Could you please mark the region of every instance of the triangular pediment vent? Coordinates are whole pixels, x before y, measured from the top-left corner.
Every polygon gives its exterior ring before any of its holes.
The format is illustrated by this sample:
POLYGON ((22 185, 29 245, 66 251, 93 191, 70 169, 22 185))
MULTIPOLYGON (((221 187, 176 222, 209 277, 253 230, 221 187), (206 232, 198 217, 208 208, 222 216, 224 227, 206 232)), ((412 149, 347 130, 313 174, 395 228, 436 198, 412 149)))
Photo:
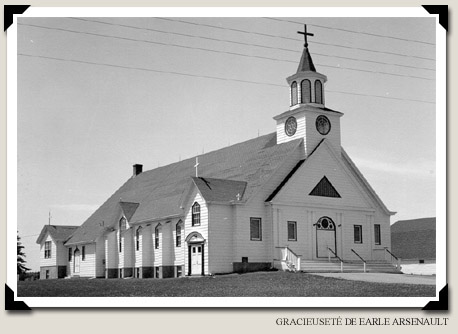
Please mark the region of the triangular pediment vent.
POLYGON ((327 178, 324 176, 314 188, 309 195, 314 196, 332 197, 341 198, 340 194, 337 191, 327 178))

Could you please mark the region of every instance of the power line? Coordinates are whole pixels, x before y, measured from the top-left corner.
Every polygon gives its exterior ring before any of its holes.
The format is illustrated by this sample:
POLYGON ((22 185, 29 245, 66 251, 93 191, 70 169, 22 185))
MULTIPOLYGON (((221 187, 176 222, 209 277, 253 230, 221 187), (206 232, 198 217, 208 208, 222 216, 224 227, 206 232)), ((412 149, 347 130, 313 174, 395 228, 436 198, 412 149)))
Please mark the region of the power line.
MULTIPOLYGON (((379 34, 371 33, 364 32, 347 29, 340 28, 330 27, 314 24, 309 24, 307 25, 325 29, 341 31, 357 34, 359 34, 377 37, 398 40, 402 41, 418 43, 435 46, 435 43, 428 42, 417 40, 402 38, 398 37, 379 34)), ((264 19, 286 22, 303 25, 305 23, 296 21, 280 19, 276 18, 264 17, 264 19)))
MULTIPOLYGON (((171 46, 181 48, 190 49, 209 52, 237 56, 260 59, 276 61, 278 62, 297 63, 297 61, 254 55, 225 51, 196 47, 187 46, 171 43, 167 43, 138 39, 102 34, 72 30, 68 29, 51 27, 29 24, 18 23, 18 25, 44 29, 53 30, 86 35, 106 38, 110 38, 123 40, 137 42, 167 46, 171 46)), ((326 65, 317 63, 317 65, 324 67, 369 73, 402 77, 432 81, 433 79, 417 76, 399 74, 380 71, 376 71, 357 69, 350 67, 326 65)))
MULTIPOLYGON (((80 60, 60 58, 56 57, 52 57, 37 55, 33 55, 21 53, 18 53, 18 56, 30 57, 37 58, 60 61, 68 62, 79 63, 90 65, 109 67, 141 71, 151 72, 184 76, 189 77, 194 77, 206 79, 211 79, 225 81, 232 81, 236 82, 270 86, 279 87, 285 88, 285 85, 282 85, 265 82, 261 82, 245 80, 230 78, 226 78, 213 76, 201 75, 180 72, 172 71, 168 71, 145 68, 119 65, 104 63, 92 62, 80 60)), ((434 102, 420 100, 391 97, 376 95, 363 94, 339 91, 329 91, 327 92, 336 93, 351 95, 373 97, 386 99, 401 100, 406 101, 423 103, 434 104, 434 102)))
MULTIPOLYGON (((176 19, 167 18, 159 17, 154 17, 154 19, 164 20, 169 21, 178 22, 187 24, 194 25, 209 27, 217 29, 235 31, 244 33, 264 36, 283 39, 288 40, 299 41, 303 41, 297 38, 293 38, 282 36, 256 32, 248 31, 240 29, 228 28, 212 25, 192 22, 176 19)), ((351 49, 376 53, 407 57, 435 61, 434 58, 423 57, 414 55, 408 55, 404 54, 385 51, 378 51, 364 48, 352 47, 349 46, 336 44, 319 42, 315 41, 311 41, 312 44, 326 45, 331 46, 349 49, 351 49)))
MULTIPOLYGON (((251 46, 269 49, 274 50, 278 50, 283 51, 292 52, 296 54, 300 54, 301 52, 296 50, 285 48, 275 47, 264 45, 252 43, 247 43, 238 41, 216 38, 195 35, 175 32, 166 31, 157 29, 140 27, 130 25, 108 22, 90 19, 76 18, 69 17, 71 19, 81 21, 90 22, 113 26, 117 26, 139 30, 142 30, 156 32, 167 34, 180 36, 207 40, 234 44, 247 46, 251 46)), ((350 57, 336 56, 331 56, 315 52, 312 54, 316 55, 331 58, 343 59, 364 62, 386 65, 402 67, 415 69, 419 69, 431 71, 435 71, 435 69, 423 67, 406 65, 395 63, 382 62, 378 61, 354 58, 350 57)))

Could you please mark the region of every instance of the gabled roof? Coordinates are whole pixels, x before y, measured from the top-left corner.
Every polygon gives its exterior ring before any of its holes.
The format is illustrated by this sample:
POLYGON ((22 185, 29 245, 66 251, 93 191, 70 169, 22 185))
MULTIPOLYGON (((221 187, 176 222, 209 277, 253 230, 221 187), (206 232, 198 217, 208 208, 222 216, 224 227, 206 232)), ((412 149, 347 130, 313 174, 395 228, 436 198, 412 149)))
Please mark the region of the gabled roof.
POLYGON ((352 172, 353 175, 358 181, 365 189, 372 198, 380 207, 386 214, 391 215, 395 214, 395 212, 389 211, 374 190, 363 176, 356 166, 341 147, 341 159, 339 159, 338 155, 332 147, 332 146, 328 144, 328 140, 324 137, 309 155, 306 159, 298 163, 277 188, 266 200, 266 202, 272 201, 278 194, 282 189, 300 168, 303 162, 308 162, 314 154, 316 152, 321 149, 325 147, 337 158, 337 161, 345 162, 345 164, 342 163, 342 167, 345 167, 352 172))
POLYGON ((305 47, 303 51, 302 56, 296 73, 308 71, 316 72, 316 69, 313 63, 313 61, 307 47, 305 47))
POLYGON ((68 239, 72 233, 76 231, 79 227, 80 226, 72 226, 52 225, 45 225, 42 229, 40 234, 38 238, 37 239, 36 243, 40 244, 43 240, 47 233, 49 233, 53 240, 57 242, 58 241, 64 241, 68 239))
POLYGON ((222 179, 211 178, 195 177, 191 177, 194 183, 205 200, 207 202, 225 202, 238 201, 242 200, 248 182, 242 181, 238 181, 222 179))
POLYGON ((398 233, 416 231, 432 230, 436 230, 436 217, 428 217, 430 218, 425 218, 406 220, 401 220, 394 223, 391 227, 391 233, 398 233))
MULTIPOLYGON (((86 221, 72 236, 66 243, 71 244, 92 242, 112 228, 119 219, 123 211, 120 202, 121 197, 123 202, 138 203, 138 206, 130 219, 129 223, 134 223, 146 222, 174 216, 183 215, 183 210, 180 206, 183 195, 191 184, 191 178, 195 173, 195 157, 144 172, 129 179, 89 217, 86 221)), ((245 182, 246 186, 243 196, 244 200, 248 200, 270 177, 281 165, 290 152, 298 148, 303 139, 298 139, 285 143, 277 144, 276 133, 266 135, 199 156, 199 164, 198 171, 205 179, 210 178, 245 182)), ((218 189, 218 195, 206 195, 218 197, 223 193, 218 189)), ((231 183, 238 190, 241 184, 231 183)))
POLYGON ((127 221, 131 221, 130 220, 134 214, 137 209, 139 205, 139 203, 125 202, 120 201, 119 204, 127 221))

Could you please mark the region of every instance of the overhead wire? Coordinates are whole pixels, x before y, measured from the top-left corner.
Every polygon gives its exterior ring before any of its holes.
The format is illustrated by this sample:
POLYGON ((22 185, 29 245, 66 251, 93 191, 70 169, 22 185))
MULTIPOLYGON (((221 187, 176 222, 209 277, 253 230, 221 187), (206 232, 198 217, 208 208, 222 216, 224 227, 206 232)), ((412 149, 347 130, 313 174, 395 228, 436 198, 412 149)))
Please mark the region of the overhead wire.
MULTIPOLYGON (((181 48, 224 54, 243 57, 253 58, 276 61, 278 62, 297 63, 297 61, 254 55, 249 55, 241 53, 211 49, 198 47, 186 46, 178 44, 154 41, 124 37, 103 34, 73 30, 64 28, 50 27, 33 24, 18 23, 18 25, 58 31, 87 35, 106 38, 110 38, 135 42, 139 42, 167 46, 171 46, 181 48)), ((326 65, 317 63, 318 66, 339 69, 377 74, 411 78, 425 80, 434 80, 434 79, 417 76, 386 72, 357 69, 351 67, 326 65)))
MULTIPOLYGON (((139 67, 127 66, 112 64, 80 60, 56 57, 52 57, 40 55, 34 55, 22 53, 18 53, 18 56, 38 58, 52 60, 68 62, 79 63, 90 65, 111 67, 132 70, 151 72, 184 76, 218 80, 225 81, 231 81, 250 84, 265 85, 284 88, 284 85, 275 84, 266 82, 251 81, 232 78, 217 77, 217 76, 200 75, 175 71, 169 71, 154 69, 139 67)), ((334 91, 330 90, 327 92, 335 93, 339 93, 349 95, 363 96, 406 101, 415 102, 425 103, 430 104, 434 104, 434 102, 420 100, 400 98, 366 94, 348 92, 340 91, 334 91)))

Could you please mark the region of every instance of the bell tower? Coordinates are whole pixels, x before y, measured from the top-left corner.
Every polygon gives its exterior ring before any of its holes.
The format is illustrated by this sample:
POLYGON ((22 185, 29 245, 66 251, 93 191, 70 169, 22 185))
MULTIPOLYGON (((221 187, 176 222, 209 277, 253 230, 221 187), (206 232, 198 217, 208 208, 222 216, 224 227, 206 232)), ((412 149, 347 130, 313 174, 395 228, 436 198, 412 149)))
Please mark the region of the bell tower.
POLYGON ((304 24, 304 31, 298 31, 298 33, 304 35, 304 47, 297 71, 286 79, 289 87, 290 99, 290 103, 289 110, 273 118, 277 121, 277 143, 281 143, 300 138, 304 138, 305 156, 306 158, 324 138, 327 138, 332 146, 340 153, 340 117, 344 114, 325 107, 325 93, 324 86, 327 80, 326 76, 316 71, 312 58, 309 51, 307 37, 315 35, 307 32, 307 26, 304 24))

